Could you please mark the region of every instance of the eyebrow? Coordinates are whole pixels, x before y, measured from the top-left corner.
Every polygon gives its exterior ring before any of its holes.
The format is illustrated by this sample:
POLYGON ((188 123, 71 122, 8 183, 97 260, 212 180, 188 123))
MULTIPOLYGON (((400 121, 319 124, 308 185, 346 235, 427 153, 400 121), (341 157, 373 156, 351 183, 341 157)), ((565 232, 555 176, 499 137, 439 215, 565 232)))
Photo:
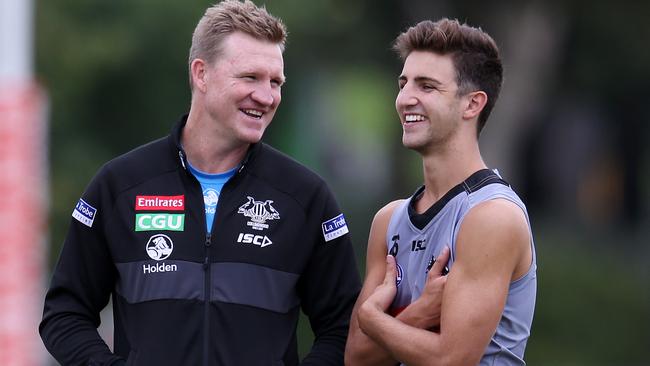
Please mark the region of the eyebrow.
MULTIPOLYGON (((251 70, 246 69, 241 71, 237 75, 243 76, 244 75, 254 74, 254 75, 258 74, 256 71, 251 69, 251 70)), ((286 83, 287 79, 285 75, 283 73, 282 75, 278 75, 277 78, 282 84, 286 83)), ((277 79, 276 78, 274 75, 270 78, 273 80, 277 79)))
MULTIPOLYGON (((435 84, 436 85, 443 85, 442 82, 441 82, 436 79, 428 77, 422 76, 416 76, 414 79, 415 82, 420 83, 426 82, 435 84)), ((397 81, 407 81, 407 77, 401 74, 397 81)))

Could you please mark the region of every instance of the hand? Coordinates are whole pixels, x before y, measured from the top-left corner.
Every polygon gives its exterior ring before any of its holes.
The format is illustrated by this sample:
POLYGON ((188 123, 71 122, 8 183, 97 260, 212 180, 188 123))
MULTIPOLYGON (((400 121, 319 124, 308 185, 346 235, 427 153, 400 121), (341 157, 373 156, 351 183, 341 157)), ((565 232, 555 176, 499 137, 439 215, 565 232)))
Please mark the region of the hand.
POLYGON ((360 307, 358 313, 358 321, 360 329, 367 334, 368 326, 372 323, 372 319, 379 313, 385 313, 392 302, 397 292, 396 279, 397 273, 395 259, 391 254, 386 257, 386 271, 383 283, 379 285, 360 307))
POLYGON ((396 281, 397 272, 395 258, 391 255, 386 256, 386 274, 383 283, 377 287, 374 291, 368 298, 364 304, 371 305, 384 313, 392 302, 397 292, 396 281))
POLYGON ((436 330, 440 326, 441 309, 443 293, 447 278, 444 274, 450 255, 450 251, 448 247, 444 247, 427 275, 425 286, 419 298, 407 307, 404 311, 410 311, 417 320, 417 327, 424 329, 436 330))

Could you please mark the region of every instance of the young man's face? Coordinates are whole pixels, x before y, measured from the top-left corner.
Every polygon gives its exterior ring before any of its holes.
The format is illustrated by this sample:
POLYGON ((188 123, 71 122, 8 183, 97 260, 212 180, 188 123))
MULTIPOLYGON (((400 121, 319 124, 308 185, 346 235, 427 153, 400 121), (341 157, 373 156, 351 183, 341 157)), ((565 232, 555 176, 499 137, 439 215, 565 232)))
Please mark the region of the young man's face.
POLYGON ((213 63, 206 66, 205 93, 206 109, 212 120, 216 122, 220 134, 225 138, 237 143, 259 143, 266 128, 270 123, 281 100, 281 86, 285 79, 283 71, 283 59, 280 45, 257 39, 240 32, 235 32, 224 39, 221 46, 221 52, 213 63))
POLYGON ((457 96, 456 70, 450 55, 441 55, 427 51, 414 51, 409 54, 404 64, 403 69, 398 81, 400 89, 396 99, 396 107, 403 129, 403 144, 408 148, 421 152, 426 152, 433 148, 445 146, 456 133, 461 120, 461 98, 457 96))

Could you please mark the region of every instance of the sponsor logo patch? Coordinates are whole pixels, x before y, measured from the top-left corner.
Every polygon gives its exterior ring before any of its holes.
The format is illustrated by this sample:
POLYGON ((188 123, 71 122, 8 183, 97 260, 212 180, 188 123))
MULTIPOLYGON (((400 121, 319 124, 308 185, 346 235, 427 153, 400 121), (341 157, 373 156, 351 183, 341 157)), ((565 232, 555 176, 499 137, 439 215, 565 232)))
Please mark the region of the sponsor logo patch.
POLYGON ((273 220, 280 219, 280 215, 276 209, 272 206, 273 200, 257 201, 251 196, 247 196, 248 201, 238 208, 238 213, 250 218, 250 221, 246 224, 256 230, 261 230, 266 229, 270 226, 265 222, 268 220, 273 220))
POLYGON ((185 214, 152 213, 143 213, 141 214, 136 214, 135 219, 135 231, 158 231, 162 230, 175 231, 184 231, 184 222, 185 214))
POLYGON ((150 264, 144 264, 143 267, 143 273, 146 274, 154 273, 169 272, 176 272, 178 268, 176 264, 167 264, 163 262, 159 262, 161 263, 156 263, 152 265, 150 264))
POLYGON ((218 201, 219 197, 219 193, 216 189, 212 188, 209 188, 205 190, 204 189, 203 194, 204 202, 206 214, 215 214, 218 201))
POLYGON ((173 250, 173 243, 171 239, 166 235, 162 234, 158 234, 151 236, 146 245, 145 249, 150 258, 154 260, 159 261, 166 259, 170 256, 173 250))
POLYGON ((159 210, 182 211, 184 210, 184 195, 170 196, 143 196, 137 195, 135 201, 135 211, 146 210, 159 210))
POLYGON ((249 244, 258 245, 256 246, 265 247, 270 245, 274 243, 266 236, 250 234, 251 233, 240 233, 237 240, 238 243, 249 244))
POLYGON ((348 233, 349 231, 343 213, 337 216, 322 223, 322 229, 324 237, 326 242, 333 240, 348 233))
POLYGON ((97 213, 97 209, 92 206, 84 201, 84 200, 80 198, 72 213, 72 217, 88 227, 92 227, 95 218, 97 213))
POLYGON ((400 237, 399 234, 397 234, 392 236, 391 240, 393 243, 389 252, 389 254, 393 256, 393 257, 397 257, 399 250, 399 241, 400 237))
POLYGON ((412 241, 411 250, 411 251, 415 252, 425 250, 426 248, 426 239, 418 239, 412 241))

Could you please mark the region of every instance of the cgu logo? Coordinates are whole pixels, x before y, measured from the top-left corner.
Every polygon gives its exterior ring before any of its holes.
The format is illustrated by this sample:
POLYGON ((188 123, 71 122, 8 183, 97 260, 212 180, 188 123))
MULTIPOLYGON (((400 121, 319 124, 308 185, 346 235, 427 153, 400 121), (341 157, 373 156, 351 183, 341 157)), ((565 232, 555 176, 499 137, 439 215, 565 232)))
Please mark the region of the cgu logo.
POLYGON ((240 233, 237 240, 238 243, 251 244, 263 247, 273 244, 273 242, 266 236, 257 235, 240 233))
POLYGON ((135 231, 155 231, 159 230, 178 231, 184 231, 184 214, 149 213, 145 214, 136 214, 135 223, 135 231))

